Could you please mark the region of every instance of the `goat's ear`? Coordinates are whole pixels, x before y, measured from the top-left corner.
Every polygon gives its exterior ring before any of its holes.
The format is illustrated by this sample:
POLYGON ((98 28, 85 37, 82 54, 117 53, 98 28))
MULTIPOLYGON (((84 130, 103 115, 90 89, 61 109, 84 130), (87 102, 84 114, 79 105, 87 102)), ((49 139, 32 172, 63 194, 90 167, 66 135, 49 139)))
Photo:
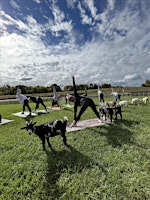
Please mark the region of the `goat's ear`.
POLYGON ((26 127, 21 127, 23 128, 19 128, 22 129, 26 129, 26 127))
POLYGON ((68 117, 66 115, 64 118, 64 121, 68 121, 68 117))

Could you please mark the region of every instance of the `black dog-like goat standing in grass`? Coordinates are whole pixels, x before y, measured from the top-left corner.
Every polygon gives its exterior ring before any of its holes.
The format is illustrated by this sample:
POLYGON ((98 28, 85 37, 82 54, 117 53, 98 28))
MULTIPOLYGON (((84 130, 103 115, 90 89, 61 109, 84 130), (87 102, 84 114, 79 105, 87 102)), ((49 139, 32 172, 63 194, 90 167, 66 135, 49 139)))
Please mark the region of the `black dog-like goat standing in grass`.
POLYGON ((98 112, 99 111, 101 113, 102 117, 105 116, 105 122, 106 120, 106 115, 108 114, 110 118, 111 122, 112 122, 113 117, 113 113, 115 116, 115 120, 117 120, 118 113, 120 116, 121 121, 122 119, 122 113, 121 106, 118 105, 112 108, 110 107, 103 108, 99 108, 98 112))
POLYGON ((63 120, 57 120, 47 123, 36 126, 35 127, 36 122, 32 123, 32 121, 28 122, 27 120, 26 122, 26 126, 20 129, 26 129, 29 134, 32 135, 30 134, 34 133, 42 140, 43 150, 45 150, 45 140, 47 140, 48 145, 52 150, 52 147, 49 140, 49 137, 53 137, 59 135, 61 135, 62 136, 64 145, 67 145, 67 141, 65 133, 66 131, 66 129, 68 118, 66 117, 65 116, 63 120))

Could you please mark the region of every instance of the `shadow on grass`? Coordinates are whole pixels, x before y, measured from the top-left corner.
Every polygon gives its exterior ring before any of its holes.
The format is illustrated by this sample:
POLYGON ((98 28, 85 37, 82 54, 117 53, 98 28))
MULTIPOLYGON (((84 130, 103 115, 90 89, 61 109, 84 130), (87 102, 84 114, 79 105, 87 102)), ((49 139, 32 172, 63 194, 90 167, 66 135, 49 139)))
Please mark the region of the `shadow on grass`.
POLYGON ((63 109, 70 112, 74 112, 72 108, 63 107, 65 108, 63 109))
POLYGON ((140 122, 125 120, 118 120, 113 123, 107 124, 106 126, 102 126, 101 129, 94 129, 94 131, 101 135, 106 136, 108 144, 115 148, 118 147, 118 148, 122 146, 124 144, 133 144, 133 134, 130 130, 132 126, 139 123, 140 122))
POLYGON ((60 196, 65 192, 63 188, 65 187, 61 187, 57 184, 58 180, 62 174, 62 173, 73 174, 77 172, 77 173, 81 173, 83 169, 90 168, 91 162, 91 160, 87 157, 82 154, 74 148, 68 145, 66 148, 60 151, 46 151, 47 157, 47 161, 48 165, 46 177, 46 184, 44 187, 45 193, 46 191, 46 196, 50 198, 51 199, 59 199, 60 196))

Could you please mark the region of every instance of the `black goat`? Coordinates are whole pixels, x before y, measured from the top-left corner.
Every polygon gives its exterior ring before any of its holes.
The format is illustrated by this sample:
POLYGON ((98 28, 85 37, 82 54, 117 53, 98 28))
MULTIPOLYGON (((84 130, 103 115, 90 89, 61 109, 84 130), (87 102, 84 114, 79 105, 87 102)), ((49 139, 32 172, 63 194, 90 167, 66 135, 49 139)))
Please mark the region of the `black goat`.
POLYGON ((117 106, 112 108, 110 107, 103 108, 99 108, 99 112, 100 112, 102 117, 105 116, 105 120, 106 122, 106 117, 108 114, 112 123, 113 115, 115 115, 115 120, 117 120, 118 113, 120 115, 121 121, 122 119, 122 113, 121 106, 117 105, 117 106))
POLYGON ((117 115, 119 114, 122 121, 122 113, 121 106, 118 105, 114 108, 113 108, 115 116, 116 121, 117 119, 117 115))
POLYGON ((99 112, 101 113, 102 117, 105 116, 105 122, 106 120, 106 115, 110 115, 109 116, 112 123, 113 113, 113 108, 108 107, 106 108, 99 108, 99 112))
POLYGON ((42 140, 43 150, 45 150, 45 140, 47 140, 48 145, 52 150, 52 147, 49 141, 49 137, 53 137, 59 135, 61 135, 62 136, 64 145, 67 145, 67 141, 65 133, 66 131, 67 121, 68 121, 67 117, 64 117, 64 120, 56 120, 48 123, 42 124, 38 126, 35 126, 36 122, 32 123, 32 121, 28 122, 26 122, 26 126, 20 129, 26 129, 29 134, 32 135, 30 134, 34 133, 42 140))

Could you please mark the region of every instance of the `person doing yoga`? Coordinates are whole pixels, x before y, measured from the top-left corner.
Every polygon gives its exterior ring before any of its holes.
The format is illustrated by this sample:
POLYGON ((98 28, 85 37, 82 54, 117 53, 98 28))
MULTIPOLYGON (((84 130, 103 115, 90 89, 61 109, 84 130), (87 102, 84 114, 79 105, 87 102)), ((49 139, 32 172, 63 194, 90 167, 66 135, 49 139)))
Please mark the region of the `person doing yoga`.
POLYGON ((21 89, 19 88, 17 88, 17 91, 16 96, 20 103, 21 104, 23 105, 23 109, 22 114, 24 114, 25 108, 26 107, 27 107, 29 111, 29 115, 31 116, 31 109, 29 105, 29 102, 26 96, 22 94, 21 93, 21 89))
POLYGON ((54 107, 54 105, 58 105, 58 107, 60 107, 59 98, 60 100, 60 95, 57 94, 56 89, 57 88, 53 87, 53 95, 54 93, 52 103, 52 107, 54 107))
POLYGON ((74 96, 72 95, 71 94, 69 98, 68 99, 69 101, 74 103, 74 120, 72 124, 71 125, 71 126, 75 126, 77 122, 78 122, 82 115, 88 107, 92 107, 91 108, 97 117, 100 121, 101 122, 99 113, 96 108, 96 106, 94 102, 91 98, 87 97, 88 96, 79 95, 77 91, 75 82, 75 78, 76 77, 72 76, 73 84, 74 96), (81 108, 77 116, 77 110, 78 106, 81 106, 81 108))

